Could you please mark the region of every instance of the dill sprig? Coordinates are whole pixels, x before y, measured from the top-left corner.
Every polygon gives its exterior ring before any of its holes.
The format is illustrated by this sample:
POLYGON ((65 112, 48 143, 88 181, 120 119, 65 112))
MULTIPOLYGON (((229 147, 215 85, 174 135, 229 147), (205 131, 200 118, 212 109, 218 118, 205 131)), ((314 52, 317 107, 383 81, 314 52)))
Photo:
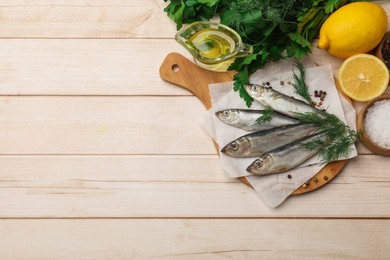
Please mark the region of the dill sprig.
POLYGON ((254 125, 263 123, 264 122, 270 121, 272 118, 273 112, 274 112, 272 108, 270 106, 266 106, 264 110, 262 112, 261 116, 257 119, 256 120, 254 123, 254 125))
POLYGON ((305 81, 305 70, 302 63, 296 59, 295 62, 294 66, 298 69, 299 75, 296 74, 294 70, 293 72, 293 76, 294 80, 293 84, 292 84, 295 90, 294 92, 299 95, 303 97, 310 105, 312 104, 312 100, 310 95, 309 93, 309 89, 305 81))
POLYGON ((308 112, 306 113, 296 113, 300 121, 304 123, 313 123, 319 125, 319 132, 326 132, 326 141, 316 140, 303 144, 304 149, 312 150, 320 148, 319 155, 322 159, 324 163, 327 163, 349 155, 351 151, 351 147, 359 138, 362 132, 357 132, 353 130, 333 114, 326 113, 320 114, 312 112, 308 112))
POLYGON ((343 157, 347 157, 350 154, 351 150, 351 145, 358 141, 360 136, 361 132, 358 132, 348 129, 346 131, 342 136, 335 138, 327 145, 322 149, 320 149, 319 154, 323 159, 324 162, 331 162, 343 157))
MULTIPOLYGON (((301 122, 309 124, 315 124, 319 126, 319 132, 326 132, 326 142, 319 139, 308 142, 303 144, 304 149, 312 150, 319 149, 319 155, 322 159, 324 163, 327 163, 349 155, 351 151, 351 146, 359 139, 361 132, 354 131, 336 116, 325 111, 321 112, 295 113, 301 122)), ((305 71, 302 63, 296 60, 295 65, 299 72, 299 76, 293 72, 295 93, 301 96, 311 104, 312 102, 309 92, 308 87, 305 82, 305 71)))
POLYGON ((333 139, 344 134, 348 129, 349 127, 344 124, 337 116, 324 112, 320 114, 318 113, 312 112, 308 112, 306 113, 295 113, 300 121, 304 123, 310 124, 310 123, 318 125, 320 127, 320 131, 327 131, 327 135, 328 135, 330 139, 333 139))

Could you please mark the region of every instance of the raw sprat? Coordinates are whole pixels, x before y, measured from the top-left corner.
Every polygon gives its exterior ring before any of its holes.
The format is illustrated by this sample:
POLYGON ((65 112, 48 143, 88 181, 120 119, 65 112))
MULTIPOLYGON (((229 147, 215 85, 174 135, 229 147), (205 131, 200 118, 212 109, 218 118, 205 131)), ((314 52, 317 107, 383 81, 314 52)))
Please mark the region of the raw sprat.
POLYGON ((270 87, 254 84, 246 84, 244 86, 248 94, 255 100, 259 102, 264 106, 267 106, 278 112, 294 118, 298 118, 297 113, 306 113, 310 112, 313 113, 317 113, 322 116, 324 113, 323 111, 308 104, 302 101, 289 96, 285 95, 280 92, 275 90, 270 87))
POLYGON ((270 108, 262 110, 238 109, 228 109, 216 112, 216 116, 223 122, 229 125, 248 131, 258 131, 270 129, 280 126, 297 124, 300 122, 295 119, 279 113, 274 111, 270 108))
POLYGON ((297 140, 314 133, 320 128, 314 124, 298 124, 296 125, 292 125, 276 127, 271 129, 256 132, 242 136, 232 141, 222 148, 222 152, 230 156, 240 158, 244 158, 260 156, 266 152, 289 143, 293 141, 297 140))
POLYGON ((326 141, 326 133, 320 133, 306 137, 277 148, 266 153, 259 158, 255 160, 252 164, 248 166, 247 171, 253 174, 262 176, 287 171, 293 169, 317 154, 322 147, 323 146, 318 146, 314 149, 302 149, 302 145, 303 146, 308 143, 318 141, 326 141))

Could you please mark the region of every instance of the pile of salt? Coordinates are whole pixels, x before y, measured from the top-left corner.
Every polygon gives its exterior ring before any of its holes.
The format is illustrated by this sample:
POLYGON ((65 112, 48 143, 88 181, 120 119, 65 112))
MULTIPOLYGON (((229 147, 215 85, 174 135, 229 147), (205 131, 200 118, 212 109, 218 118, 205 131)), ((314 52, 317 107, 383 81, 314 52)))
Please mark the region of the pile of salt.
POLYGON ((390 149, 390 100, 381 100, 383 101, 378 101, 373 104, 367 111, 365 117, 364 123, 365 127, 365 132, 374 143, 386 149, 390 149))

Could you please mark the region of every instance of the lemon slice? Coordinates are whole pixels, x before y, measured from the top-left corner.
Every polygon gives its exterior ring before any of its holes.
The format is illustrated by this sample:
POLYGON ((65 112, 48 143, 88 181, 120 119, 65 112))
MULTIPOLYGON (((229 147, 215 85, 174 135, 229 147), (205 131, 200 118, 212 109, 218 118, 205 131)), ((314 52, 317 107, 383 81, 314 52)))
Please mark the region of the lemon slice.
POLYGON ((338 80, 342 91, 348 96, 354 100, 359 101, 369 101, 383 94, 387 88, 389 83, 389 71, 384 62, 375 56, 367 54, 357 54, 346 59, 342 64, 338 72, 338 80))

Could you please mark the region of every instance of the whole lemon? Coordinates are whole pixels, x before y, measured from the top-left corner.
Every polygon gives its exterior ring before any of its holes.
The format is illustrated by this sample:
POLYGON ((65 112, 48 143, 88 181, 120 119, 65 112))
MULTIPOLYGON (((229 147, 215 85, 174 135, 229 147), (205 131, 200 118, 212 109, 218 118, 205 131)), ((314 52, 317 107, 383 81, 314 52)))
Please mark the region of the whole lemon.
POLYGON ((318 48, 322 49, 326 49, 328 53, 339 58, 344 59, 353 55, 370 51, 378 45, 383 37, 387 29, 387 15, 383 8, 378 4, 367 2, 353 2, 342 7, 329 16, 320 29, 320 36, 318 44, 318 48))

